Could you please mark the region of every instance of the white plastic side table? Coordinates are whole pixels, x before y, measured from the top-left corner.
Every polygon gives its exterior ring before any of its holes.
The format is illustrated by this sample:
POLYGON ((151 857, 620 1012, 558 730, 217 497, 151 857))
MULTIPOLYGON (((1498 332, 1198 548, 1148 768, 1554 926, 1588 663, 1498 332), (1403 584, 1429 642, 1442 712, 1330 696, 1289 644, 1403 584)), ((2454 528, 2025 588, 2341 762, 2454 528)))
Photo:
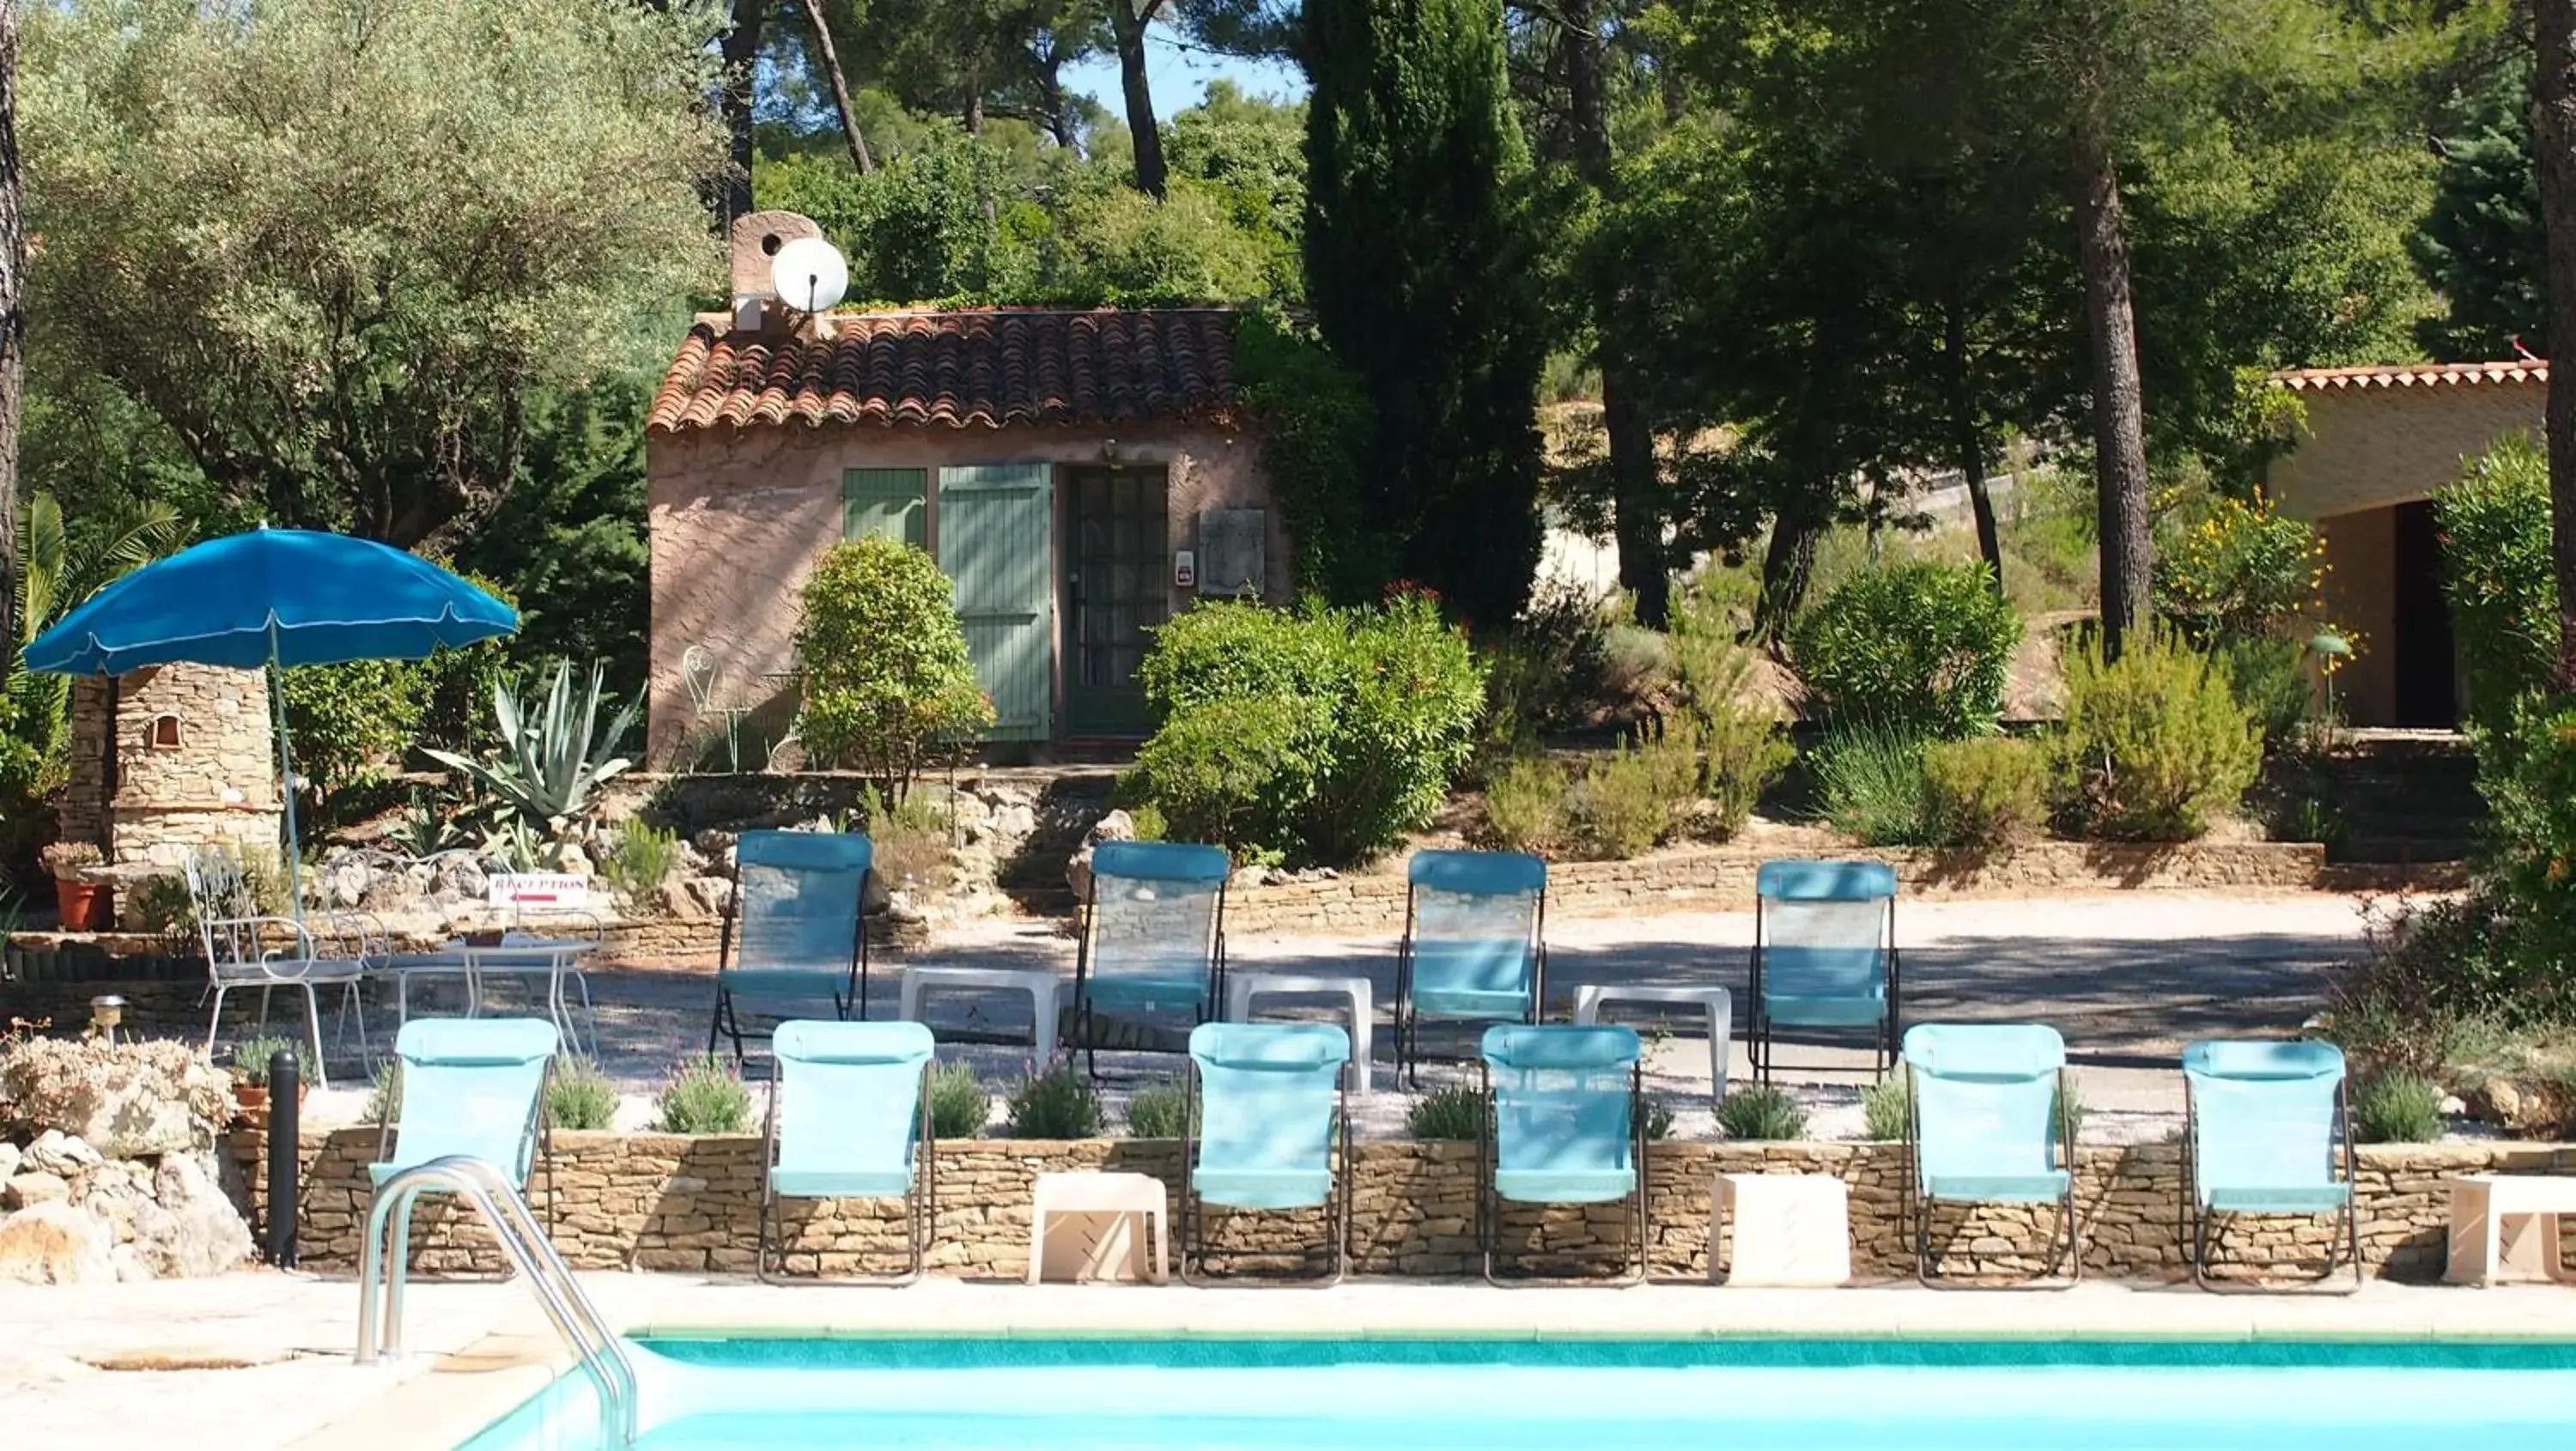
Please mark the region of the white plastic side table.
POLYGON ((954 967, 909 967, 903 971, 899 996, 899 1018, 920 1023, 920 1001, 928 991, 961 989, 1027 993, 1032 1000, 1034 1056, 1042 1064, 1052 1061, 1057 1047, 1058 1006, 1063 980, 1051 970, 954 967))
POLYGON ((1166 1191, 1161 1181, 1149 1175, 1117 1172, 1062 1172, 1039 1174, 1034 1189, 1027 1282, 1109 1280, 1164 1281, 1169 1250, 1166 1191))
POLYGON ((2446 1283, 2480 1285, 2520 1282, 2576 1282, 2576 1276, 2562 1266, 2561 1216, 2576 1217, 2576 1176, 2466 1175, 2451 1181, 2446 1283))
POLYGON ((1707 1017, 1711 1056, 1713 1104, 1724 1104, 1731 1056, 1732 1020, 1731 992, 1722 986, 1625 985, 1594 984, 1578 988, 1574 1021, 1579 1025, 1595 1024, 1603 1003, 1677 1004, 1703 1007, 1707 1017))
POLYGON ((1352 1057, 1346 1068, 1345 1084, 1354 1098, 1368 1095, 1371 1085, 1373 1001, 1371 980, 1365 976, 1308 975, 1277 972, 1228 973, 1225 1019, 1230 1022, 1249 1022, 1253 1001, 1260 996, 1306 994, 1346 997, 1349 1003, 1352 1057))
POLYGON ((1716 1219, 1709 1238, 1710 1281, 1731 1286, 1839 1286, 1851 1278, 1847 1185, 1831 1175, 1755 1174, 1718 1174, 1715 1199, 1716 1219), (1732 1229, 1732 1250, 1721 1276, 1717 1248, 1724 1228, 1732 1229))

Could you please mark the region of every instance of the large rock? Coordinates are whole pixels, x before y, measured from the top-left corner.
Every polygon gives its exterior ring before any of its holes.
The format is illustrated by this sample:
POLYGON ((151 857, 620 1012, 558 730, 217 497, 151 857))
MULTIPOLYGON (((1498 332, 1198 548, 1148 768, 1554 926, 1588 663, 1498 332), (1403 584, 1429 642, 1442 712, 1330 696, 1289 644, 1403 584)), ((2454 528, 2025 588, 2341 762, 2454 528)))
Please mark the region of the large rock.
POLYGON ((22 1160, 21 1152, 15 1144, 0 1139, 0 1180, 4 1180, 15 1175, 18 1171, 22 1160))
POLYGON ((481 903, 487 895, 486 871, 472 855, 460 852, 440 857, 434 862, 429 891, 433 898, 444 901, 481 903))
POLYGON ((1133 841, 1136 835, 1132 819, 1124 810, 1112 810, 1092 825, 1086 833, 1079 848, 1068 861, 1065 879, 1079 901, 1088 901, 1091 882, 1090 864, 1095 847, 1104 841, 1133 841))
POLYGON ((103 1162, 102 1154, 81 1136, 68 1135, 58 1128, 47 1128, 22 1153, 22 1165, 27 1171, 53 1174, 67 1177, 97 1166, 103 1162))
POLYGON ((24 1153, 24 1167, 70 1176, 106 1157, 128 1158, 208 1147, 232 1115, 230 1079, 183 1042, 153 1041, 108 1046, 96 1042, 37 1038, 15 1044, 0 1052, 0 1095, 9 1117, 42 1131, 24 1153))
POLYGON ((0 1220, 0 1281, 40 1284, 69 1284, 110 1281, 117 1277, 112 1259, 113 1229, 95 1216, 64 1202, 50 1202, 23 1209, 0 1220))
POLYGON ((64 1201, 70 1198, 70 1188, 66 1179, 54 1173, 41 1171, 27 1171, 10 1176, 0 1190, 0 1210, 17 1210, 44 1203, 64 1201))
POLYGON ((152 1199, 137 1209, 134 1241, 146 1266, 161 1277, 203 1277, 225 1273, 253 1257, 254 1247, 248 1225, 220 1182, 218 1161, 212 1153, 166 1155, 160 1161, 151 1184, 152 1199))

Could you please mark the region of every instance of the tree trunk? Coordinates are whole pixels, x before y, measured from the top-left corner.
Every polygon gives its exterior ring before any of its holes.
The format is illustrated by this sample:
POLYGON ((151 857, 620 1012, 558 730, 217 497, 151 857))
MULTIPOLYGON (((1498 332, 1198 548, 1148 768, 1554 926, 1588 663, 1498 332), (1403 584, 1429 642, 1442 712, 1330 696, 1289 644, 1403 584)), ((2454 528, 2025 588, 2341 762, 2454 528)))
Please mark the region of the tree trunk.
MULTIPOLYGON (((1788 623, 1802 603, 1811 574, 1816 547, 1826 527, 1819 511, 1803 503, 1777 513, 1763 563, 1760 595, 1756 603, 1754 635, 1765 643, 1775 643, 1784 637, 1788 623)), ((1809 487, 1807 494, 1830 496, 1831 483, 1809 487)))
POLYGON ((1167 171, 1159 137, 1146 62, 1146 33, 1153 17, 1159 10, 1164 0, 1112 0, 1109 8, 1118 57, 1126 119, 1131 134, 1136 188, 1159 201, 1167 195, 1167 171))
POLYGON ((872 173, 875 169, 871 153, 856 117, 844 71, 819 0, 804 0, 804 7, 832 88, 838 113, 854 163, 862 174, 872 173))
POLYGON ((1943 368, 1955 458, 1969 496, 1981 556, 1989 568, 1997 594, 2003 594, 2003 569, 1996 516, 1990 496, 1984 458, 1984 440, 1968 347, 1965 309, 1954 293, 1944 304, 1943 368))
POLYGON ((2105 656, 2116 658, 2128 633, 2147 625, 2152 555, 2148 524, 2148 485, 2143 432, 2143 408, 2129 265, 2116 166, 2103 127, 2097 119, 2081 127, 2076 138, 2080 262, 2084 280, 2093 392, 2092 409, 2097 454, 2101 618, 2105 656))
MULTIPOLYGON (((1594 318, 1612 487, 1613 527, 1621 586, 1630 593, 1637 623, 1650 629, 1667 629, 1670 615, 1670 583, 1663 538, 1663 514, 1652 430, 1639 385, 1620 347, 1626 330, 1621 282, 1606 279, 1595 299, 1594 318)), ((1565 29, 1565 66, 1572 145, 1578 171, 1595 191, 1606 198, 1614 183, 1595 0, 1566 0, 1561 12, 1565 29)))
MULTIPOLYGON (((2546 242, 2550 337, 2576 339, 2576 0, 2533 0, 2538 56, 2533 103, 2533 127, 2546 242)), ((2576 690, 2576 369, 2552 368, 2544 420, 2550 477, 2553 558, 2561 636, 2552 683, 2559 692, 2576 690)))
POLYGON ((15 614, 20 568, 18 529, 18 464, 23 376, 23 347, 26 327, 25 298, 26 247, 20 206, 21 172, 15 134, 16 70, 22 10, 18 0, 0 0, 0 656, 14 648, 19 635, 15 614))
POLYGON ((732 0, 732 24, 720 41, 720 53, 725 69, 719 91, 719 109, 729 137, 729 166, 718 193, 720 221, 728 236, 733 222, 754 209, 752 169, 755 148, 753 114, 755 74, 767 4, 765 0, 732 0))

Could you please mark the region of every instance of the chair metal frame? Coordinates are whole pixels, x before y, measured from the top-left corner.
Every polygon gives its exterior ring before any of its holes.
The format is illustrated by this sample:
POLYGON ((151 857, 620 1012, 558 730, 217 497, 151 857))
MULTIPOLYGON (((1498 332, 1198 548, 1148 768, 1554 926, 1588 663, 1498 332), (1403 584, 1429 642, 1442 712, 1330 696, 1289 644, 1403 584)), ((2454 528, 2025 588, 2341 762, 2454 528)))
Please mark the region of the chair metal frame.
MULTIPOLYGON (((1422 1019, 1414 999, 1418 887, 1408 872, 1405 926, 1399 943, 1393 1032, 1398 1082, 1419 1089, 1419 1068, 1423 1059, 1421 1040, 1422 1019)), ((1547 979, 1546 919, 1548 884, 1543 876, 1534 901, 1530 934, 1530 986, 1522 1015, 1516 1021, 1533 1027, 1542 1021, 1547 979)), ((1510 1019, 1444 1019, 1439 1020, 1491 1024, 1515 1021, 1510 1019)))
MULTIPOLYGON (((530 1121, 522 1128, 521 1143, 529 1168, 510 1186, 524 1198, 534 1198, 531 1190, 541 1174, 546 1188, 544 1222, 550 1232, 559 1220, 552 1168, 552 1126, 545 1107, 553 1076, 555 1059, 562 1053, 560 1044, 555 1057, 550 1057, 541 1072, 538 1089, 531 1102, 530 1121)), ((391 1073, 380 1099, 377 1121, 379 1136, 374 1163, 387 1163, 399 1136, 398 1111, 402 1096, 403 1061, 398 1051, 391 1059, 391 1073)), ((371 1200, 382 1188, 371 1190, 371 1200)))
MULTIPOLYGON (((1096 1022, 1091 991, 1094 941, 1098 917, 1098 884, 1102 873, 1093 868, 1086 879, 1071 1000, 1079 1042, 1090 1078, 1098 1082, 1102 1077, 1098 1067, 1096 1022)), ((1222 1013, 1226 980, 1225 915, 1231 876, 1217 880, 1205 988, 1193 1020, 1194 1025, 1214 1020, 1222 1013)), ((1071 1044, 1060 1045, 1069 1057, 1071 1044)))
POLYGON ((691 697, 694 717, 700 720, 712 715, 722 717, 730 772, 741 773, 740 726, 743 719, 755 712, 757 706, 719 704, 716 699, 723 676, 723 665, 703 642, 692 642, 683 652, 681 670, 684 685, 691 697))
MULTIPOLYGON (((725 982, 725 970, 731 965, 742 895, 738 866, 734 890, 728 894, 720 924, 717 993, 707 1040, 707 1053, 715 1053, 720 1035, 730 1040, 738 1070, 745 1062, 743 1035, 733 989, 725 982)), ((866 878, 861 876, 849 966, 845 978, 846 992, 837 990, 830 993, 837 1021, 851 1021, 854 1008, 859 1021, 867 1021, 869 956, 867 939, 866 878)))
MULTIPOLYGON (((1769 1013, 1766 991, 1765 952, 1768 944, 1766 908, 1772 899, 1757 889, 1754 938, 1749 965, 1749 1013, 1744 1034, 1755 1083, 1768 1085, 1776 1062, 1777 1032, 1769 1013)), ((1878 1026, 1873 1078, 1886 1076, 1898 1062, 1903 1028, 1901 955, 1896 936, 1896 894, 1892 890, 1885 900, 1882 941, 1885 965, 1886 1002, 1878 1026)))
MULTIPOLYGON (((2329 1145, 2330 1166, 2339 1157, 2347 1190, 2342 1210, 2347 1267, 2352 1275, 2350 1284, 2332 1285, 2338 1269, 2330 1251, 2325 1267, 2308 1286, 2275 1286, 2254 1282, 2228 1282, 2210 1277, 2210 1255, 2219 1242, 2221 1211, 2201 1209, 2198 1203, 2198 1121, 2190 1074, 2185 1074, 2186 1117, 2181 1156, 2177 1233, 2180 1244, 2191 1254, 2193 1283, 2205 1292, 2221 1294, 2301 1294, 2343 1296, 2358 1293, 2366 1275, 2358 1238, 2358 1204, 2357 1153, 2351 1125, 2348 1075, 2337 1082, 2334 1138, 2339 1140, 2340 1156, 2333 1141, 2329 1145)), ((2225 1218, 2232 1221, 2251 1211, 2224 1211, 2225 1218)))
MULTIPOLYGON (((1505 1288, 1603 1284, 1596 1276, 1504 1276, 1497 1273, 1496 1258, 1502 1203, 1495 1180, 1499 1166, 1498 1128, 1490 1065, 1480 1055, 1477 1061, 1483 1126, 1478 1141, 1478 1186, 1476 1232, 1485 1283, 1505 1288)), ((1616 1286, 1644 1285, 1649 1273, 1651 1166, 1641 1059, 1631 1065, 1630 1106, 1630 1139, 1635 1168, 1635 1186, 1627 1197, 1633 1203, 1634 1267, 1629 1274, 1607 1283, 1616 1286)))
POLYGON ((204 1050, 211 1059, 226 995, 232 990, 256 987, 261 991, 261 1027, 271 1020, 274 990, 282 986, 301 991, 307 1002, 307 1025, 316 1087, 329 1088, 316 988, 336 985, 344 989, 339 1019, 344 1037, 353 1020, 363 1056, 367 1039, 361 988, 369 972, 363 956, 341 959, 322 956, 314 930, 298 918, 261 912, 250 894, 238 861, 220 850, 200 849, 183 863, 208 978, 198 1002, 212 1001, 204 1050))
MULTIPOLYGON (((1343 1282, 1348 1272, 1353 1226, 1354 1145, 1346 1074, 1339 1074, 1336 1091, 1332 1185, 1325 1204, 1333 1238, 1333 1265, 1328 1275, 1316 1277, 1229 1275, 1222 1278, 1229 1285, 1287 1288, 1329 1288, 1343 1282)), ((1182 1179, 1177 1256, 1179 1277, 1185 1285, 1198 1286, 1208 1281, 1204 1265, 1205 1204, 1197 1192, 1198 1105, 1202 1086, 1197 1060, 1192 1058, 1184 1096, 1184 1119, 1181 1143, 1182 1179), (1195 1245, 1202 1261, 1196 1278, 1192 1272, 1192 1252, 1195 1245)), ((1229 1209, 1229 1213, 1298 1212, 1296 1207, 1279 1210, 1229 1209)))
POLYGON ((935 1060, 923 1064, 918 1089, 917 1128, 910 1179, 906 1190, 908 1267, 901 1275, 802 1279, 784 1275, 784 1247, 778 1243, 784 1224, 773 1182, 778 1148, 777 1123, 782 1084, 776 1073, 772 1076, 763 1135, 762 1196, 755 1256, 755 1276, 762 1284, 806 1288, 837 1284, 897 1288, 916 1283, 924 1273, 928 1248, 935 1234, 937 1158, 929 1079, 935 1060))
POLYGON ((2052 1262, 2066 1268, 2061 1278, 2051 1278, 2047 1271, 2019 1283, 1967 1279, 1941 1273, 1930 1243, 1933 1205, 1937 1202, 1973 1204, 2011 1201, 1936 1200, 1925 1191, 1921 1167, 1921 1097, 1912 1080, 1913 1066, 1908 1062, 1908 1104, 1905 1176, 1900 1186, 1900 1208, 1910 1228, 1915 1251, 1917 1282, 1927 1288, 1947 1290, 1997 1289, 2023 1291, 2055 1291, 2071 1289, 2081 1282, 2083 1273, 2075 1131, 2067 1068, 2061 1065, 2054 1071, 2055 1089, 2053 1108, 2058 1120, 2057 1157, 2067 1176, 2067 1185, 2058 1203, 2060 1225, 2051 1238, 2052 1262))

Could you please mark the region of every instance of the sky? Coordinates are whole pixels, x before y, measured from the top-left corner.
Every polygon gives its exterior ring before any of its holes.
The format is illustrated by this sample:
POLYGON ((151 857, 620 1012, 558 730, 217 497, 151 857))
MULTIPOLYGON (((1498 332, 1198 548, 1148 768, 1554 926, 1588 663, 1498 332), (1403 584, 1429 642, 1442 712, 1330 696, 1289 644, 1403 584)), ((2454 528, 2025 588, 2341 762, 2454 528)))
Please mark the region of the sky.
MULTIPOLYGON (((1302 70, 1287 62, 1214 55, 1192 46, 1160 25, 1148 30, 1148 68, 1157 114, 1164 117, 1199 102, 1207 81, 1220 77, 1232 79, 1247 93, 1289 100, 1302 98, 1308 90, 1302 70)), ((1065 70, 1068 88, 1092 96, 1113 114, 1123 115, 1124 108, 1115 53, 1097 55, 1065 70)))

